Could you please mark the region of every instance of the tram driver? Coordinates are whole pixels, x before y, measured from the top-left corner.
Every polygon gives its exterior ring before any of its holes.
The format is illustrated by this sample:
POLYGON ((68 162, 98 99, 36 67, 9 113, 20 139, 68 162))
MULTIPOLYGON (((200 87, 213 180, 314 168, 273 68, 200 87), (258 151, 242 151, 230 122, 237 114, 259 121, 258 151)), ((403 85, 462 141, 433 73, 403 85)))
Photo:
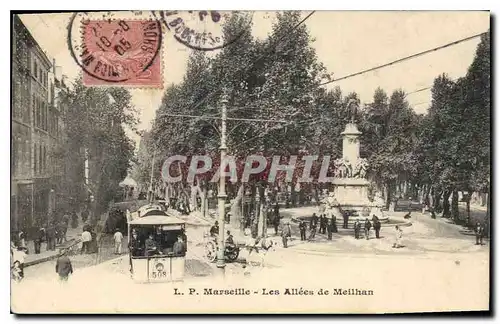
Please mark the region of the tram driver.
POLYGON ((158 247, 156 242, 153 237, 153 234, 150 234, 148 238, 145 242, 145 256, 154 255, 159 253, 158 247))

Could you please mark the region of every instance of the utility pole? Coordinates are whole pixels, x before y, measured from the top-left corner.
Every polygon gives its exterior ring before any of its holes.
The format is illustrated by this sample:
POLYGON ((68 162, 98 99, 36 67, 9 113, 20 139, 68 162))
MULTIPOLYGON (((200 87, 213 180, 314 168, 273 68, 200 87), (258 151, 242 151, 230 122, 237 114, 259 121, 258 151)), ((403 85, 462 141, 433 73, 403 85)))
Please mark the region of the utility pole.
POLYGON ((149 200, 151 203, 154 199, 153 198, 153 186, 154 168, 156 152, 156 148, 153 153, 153 156, 151 170, 150 182, 149 191, 150 195, 149 200))
POLYGON ((224 94, 221 101, 222 108, 221 129, 220 161, 220 166, 219 170, 220 174, 218 196, 218 215, 219 231, 218 240, 217 263, 217 267, 221 270, 221 274, 224 275, 225 271, 225 242, 224 238, 225 230, 225 205, 227 196, 225 189, 225 179, 224 175, 225 167, 224 161, 225 161, 227 147, 226 144, 226 140, 227 106, 228 100, 226 94, 224 94))

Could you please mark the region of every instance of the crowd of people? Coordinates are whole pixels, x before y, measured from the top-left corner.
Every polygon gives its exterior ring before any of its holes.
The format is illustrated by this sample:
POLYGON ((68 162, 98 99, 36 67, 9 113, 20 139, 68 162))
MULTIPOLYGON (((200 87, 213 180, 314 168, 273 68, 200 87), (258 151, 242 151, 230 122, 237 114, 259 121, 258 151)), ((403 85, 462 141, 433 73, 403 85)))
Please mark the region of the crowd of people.
MULTIPOLYGON (((74 211, 57 210, 43 219, 36 219, 35 226, 27 231, 23 229, 11 234, 11 270, 12 278, 16 281, 21 281, 24 277, 24 266, 27 255, 31 253, 37 254, 41 254, 43 243, 46 243, 45 251, 55 251, 57 247, 67 242, 67 232, 70 227, 74 229, 78 227, 79 221, 78 214, 74 211), (28 241, 33 241, 33 251, 29 247, 28 241)), ((84 243, 84 250, 82 247, 82 252, 88 252, 92 250, 92 240, 95 240, 96 234, 89 234, 93 232, 90 225, 86 225, 83 230, 85 238, 87 233, 90 235, 90 240, 84 240, 89 243, 84 243)), ((81 213, 81 221, 85 223, 89 220, 89 212, 87 208, 84 208, 81 213)), ((66 249, 62 249, 59 254, 63 255, 67 253, 66 249)), ((56 269, 56 272, 60 271, 56 269)))

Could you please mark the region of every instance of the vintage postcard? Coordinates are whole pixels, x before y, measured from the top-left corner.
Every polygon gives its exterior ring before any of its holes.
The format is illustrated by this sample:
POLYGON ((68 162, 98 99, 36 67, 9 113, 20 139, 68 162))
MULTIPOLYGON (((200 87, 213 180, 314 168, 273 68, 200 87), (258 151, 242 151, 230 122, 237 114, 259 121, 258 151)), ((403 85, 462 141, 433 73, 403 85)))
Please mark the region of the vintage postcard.
POLYGON ((376 314, 473 311, 490 312, 491 64, 490 13, 486 11, 192 11, 154 10, 148 11, 27 13, 11 11, 11 312, 18 314, 201 314, 376 314))

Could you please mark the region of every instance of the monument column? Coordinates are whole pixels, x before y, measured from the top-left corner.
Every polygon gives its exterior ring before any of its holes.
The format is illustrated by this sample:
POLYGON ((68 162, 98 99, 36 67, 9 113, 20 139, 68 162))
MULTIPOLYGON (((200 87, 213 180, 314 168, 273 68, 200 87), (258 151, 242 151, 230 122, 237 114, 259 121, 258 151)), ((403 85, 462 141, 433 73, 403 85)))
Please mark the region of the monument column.
POLYGON ((359 136, 362 134, 354 123, 350 123, 346 125, 345 131, 340 134, 343 136, 343 158, 349 161, 354 168, 360 156, 359 152, 360 148, 359 136))

